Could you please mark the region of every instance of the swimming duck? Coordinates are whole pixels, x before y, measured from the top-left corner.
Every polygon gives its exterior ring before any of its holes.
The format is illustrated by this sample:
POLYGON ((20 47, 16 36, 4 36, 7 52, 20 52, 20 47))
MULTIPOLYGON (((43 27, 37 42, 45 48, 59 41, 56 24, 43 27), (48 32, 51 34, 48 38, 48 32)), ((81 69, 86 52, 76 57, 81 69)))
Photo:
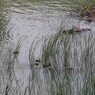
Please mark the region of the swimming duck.
POLYGON ((52 65, 50 63, 48 64, 43 64, 43 68, 48 68, 52 65))

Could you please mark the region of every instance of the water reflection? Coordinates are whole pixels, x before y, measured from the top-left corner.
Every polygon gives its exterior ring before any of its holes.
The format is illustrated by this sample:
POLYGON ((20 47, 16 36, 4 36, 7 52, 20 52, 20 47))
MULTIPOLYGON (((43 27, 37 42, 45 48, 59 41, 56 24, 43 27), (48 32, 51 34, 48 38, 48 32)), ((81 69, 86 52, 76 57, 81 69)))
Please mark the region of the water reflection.
MULTIPOLYGON (((40 67, 35 67, 35 69, 30 69, 29 54, 29 50, 31 46, 32 48, 32 43, 35 39, 35 43, 38 42, 40 42, 38 47, 36 48, 35 57, 38 59, 42 58, 40 57, 41 53, 40 49, 42 48, 41 46, 43 42, 43 39, 50 36, 52 34, 56 32, 62 23, 62 21, 65 28, 66 28, 74 26, 87 27, 91 27, 92 25, 91 26, 87 25, 82 21, 81 23, 77 18, 73 18, 66 15, 71 12, 66 10, 70 10, 78 5, 81 6, 83 0, 79 1, 73 0, 73 2, 69 0, 58 0, 60 1, 52 0, 7 0, 3 1, 0 1, 0 30, 1 36, 0 40, 3 39, 3 41, 6 41, 3 48, 1 45, 1 51, 5 53, 3 55, 1 52, 1 60, 3 64, 4 62, 4 66, 5 81, 9 79, 12 80, 12 84, 14 84, 14 86, 12 86, 16 89, 15 93, 15 95, 18 95, 16 91, 18 91, 19 92, 21 90, 22 95, 24 95, 24 93, 23 91, 27 91, 23 88, 28 84, 29 76, 29 75, 33 77, 38 78, 38 80, 36 79, 35 80, 34 82, 29 84, 26 88, 33 87, 30 85, 37 85, 37 87, 36 88, 32 88, 34 91, 34 95, 46 95, 46 91, 48 93, 47 89, 50 90, 50 88, 49 86, 51 85, 48 80, 48 78, 49 76, 53 76, 54 72, 55 71, 51 71, 52 73, 52 75, 49 74, 51 73, 47 71, 49 70, 42 69, 41 65, 38 66, 40 67), (16 86, 19 87, 22 85, 23 82, 23 87, 20 87, 23 89, 15 88, 16 86), (39 86, 41 82, 43 83, 41 87, 40 89, 39 86), (34 73, 35 76, 31 75, 31 70, 33 74, 34 73), (42 93, 41 90, 43 88, 46 87, 43 91, 42 93), (40 90, 37 93, 36 89, 40 90), (47 76, 45 77, 44 75, 43 77, 43 73, 47 76), (16 82, 17 84, 18 82, 19 86, 17 86, 16 82), (13 79, 15 80, 13 82, 12 78, 13 79), (3 59, 4 60, 6 61, 3 62, 3 59), (10 70, 10 66, 12 66, 11 68, 10 70), (38 84, 35 82, 39 82, 38 84), (45 83, 49 83, 49 84, 45 84, 45 83), (9 76, 13 75, 12 76, 12 77, 9 76), (5 78, 6 77, 7 75, 7 78, 5 78)), ((30 95, 31 91, 29 92, 24 92, 26 93, 27 93, 30 95)), ((9 80, 9 85, 11 85, 11 83, 9 80)), ((9 95, 13 95, 13 91, 12 93, 9 95)), ((6 86, 5 89, 9 87, 7 86, 6 86)), ((94 29, 94 24, 92 28, 94 29)), ((55 85, 56 84, 52 85, 55 86, 55 85)))

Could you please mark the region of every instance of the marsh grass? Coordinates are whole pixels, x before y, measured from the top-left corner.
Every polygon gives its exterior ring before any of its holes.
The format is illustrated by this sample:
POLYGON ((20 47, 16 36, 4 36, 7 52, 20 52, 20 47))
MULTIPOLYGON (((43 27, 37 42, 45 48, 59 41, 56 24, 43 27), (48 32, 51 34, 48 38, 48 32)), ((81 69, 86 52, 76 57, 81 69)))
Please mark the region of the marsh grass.
POLYGON ((16 71, 15 73, 15 63, 18 57, 21 46, 21 39, 18 40, 20 41, 16 42, 18 43, 14 45, 13 43, 9 44, 11 43, 8 44, 8 42, 5 46, 3 43, 0 47, 0 94, 3 95, 20 95, 20 88, 21 86, 18 81, 15 75, 16 71), (14 52, 18 52, 17 51, 19 52, 15 54, 14 52))
MULTIPOLYGON (((67 30, 67 33, 63 33, 64 30, 60 29, 59 31, 47 39, 45 39, 42 48, 42 63, 40 63, 40 66, 36 67, 38 66, 33 65, 33 68, 31 68, 31 73, 32 75, 30 83, 32 83, 31 88, 36 90, 30 90, 36 92, 32 95, 38 95, 37 90, 39 93, 39 95, 45 95, 42 93, 45 93, 47 95, 94 95, 95 93, 95 73, 94 75, 95 69, 95 64, 94 66, 95 60, 94 62, 95 54, 95 39, 93 33, 69 34, 67 30), (43 68, 43 65, 47 65, 50 64, 50 66, 46 68, 43 68), (45 87, 46 87, 46 89, 42 88, 45 87)), ((35 60, 33 52, 34 51, 36 50, 36 47, 38 43, 36 43, 34 47, 35 48, 30 49, 30 51, 33 50, 32 52, 32 56, 30 57, 30 62, 34 62, 35 61, 31 61, 33 55, 34 60, 35 60)))
POLYGON ((55 84, 56 85, 51 85, 51 86, 53 90, 51 90, 51 95, 70 95, 71 93, 71 88, 70 77, 67 71, 67 67, 68 68, 70 64, 69 63, 69 54, 70 46, 67 44, 70 43, 70 37, 72 37, 72 35, 67 34, 69 33, 64 34, 62 30, 59 30, 59 32, 53 35, 49 40, 47 45, 45 45, 45 48, 43 45, 43 54, 42 56, 44 64, 51 63, 51 67, 50 71, 51 77, 51 84, 55 84), (63 54, 65 55, 62 55, 63 54))
POLYGON ((15 95, 94 95, 95 93, 95 64, 94 66, 95 60, 94 62, 95 54, 95 39, 93 33, 69 34, 67 30, 67 33, 63 33, 64 30, 61 30, 64 28, 61 28, 58 32, 53 35, 50 36, 52 37, 46 38, 43 42, 43 44, 41 50, 40 50, 42 55, 39 56, 42 58, 38 65, 35 65, 35 53, 36 51, 39 47, 40 43, 39 41, 33 42, 29 51, 30 70, 31 70, 26 88, 25 87, 22 93, 22 89, 21 91, 23 85, 15 84, 17 82, 14 69, 15 61, 20 52, 19 53, 21 46, 21 41, 18 41, 17 45, 14 50, 12 47, 7 50, 7 51, 3 64, 4 71, 7 76, 3 89, 2 91, 1 89, 2 95, 12 95, 14 92, 14 88, 15 90, 15 95), (43 67, 46 66, 49 64, 51 65, 48 67, 43 67), (12 85, 14 82, 15 86, 12 85))
MULTIPOLYGON (((60 29, 53 35, 50 36, 52 37, 47 38, 43 41, 43 45, 41 49, 41 61, 36 67, 35 62, 35 55, 36 51, 39 47, 39 41, 33 42, 29 51, 29 55, 30 69, 31 70, 27 86, 26 87, 23 92, 22 88, 24 88, 22 83, 22 86, 18 84, 16 83, 18 83, 15 76, 14 65, 15 67, 15 61, 19 55, 21 46, 21 41, 20 39, 17 43, 14 50, 14 46, 7 47, 6 50, 8 52, 3 52, 4 47, 5 46, 1 45, 7 38, 5 31, 2 30, 7 28, 1 26, 0 29, 3 31, 0 31, 0 62, 1 60, 0 67, 1 65, 0 71, 1 76, 0 77, 1 82, 0 83, 0 94, 3 95, 95 95, 95 64, 95 60, 94 62, 95 56, 95 41, 94 34, 88 33, 83 34, 82 32, 79 36, 79 34, 71 34, 67 33, 68 31, 65 33, 62 32, 65 30, 60 29), (49 63, 50 65, 50 66, 46 68, 43 67, 48 65, 49 63), (3 53, 3 59, 2 57, 1 59, 2 55, 3 53)), ((82 7, 89 6, 89 4, 92 6, 94 1, 92 0, 77 0, 79 1, 74 0, 70 0, 70 4, 75 8, 76 7, 84 6, 82 7)), ((5 19, 2 15, 2 17, 0 20, 2 25, 5 26, 5 24, 3 25, 3 21, 4 23, 5 19)), ((9 32, 7 35, 9 36, 9 32)))
POLYGON ((95 71, 94 68, 95 70, 95 61, 94 60, 95 56, 95 52, 94 54, 95 50, 94 47, 95 49, 95 39, 93 39, 93 35, 90 35, 85 44, 85 49, 82 54, 83 54, 83 63, 82 63, 84 66, 84 70, 83 74, 84 72, 83 83, 82 95, 94 95, 95 93, 95 82, 94 84, 95 80, 95 73, 94 75, 95 71))

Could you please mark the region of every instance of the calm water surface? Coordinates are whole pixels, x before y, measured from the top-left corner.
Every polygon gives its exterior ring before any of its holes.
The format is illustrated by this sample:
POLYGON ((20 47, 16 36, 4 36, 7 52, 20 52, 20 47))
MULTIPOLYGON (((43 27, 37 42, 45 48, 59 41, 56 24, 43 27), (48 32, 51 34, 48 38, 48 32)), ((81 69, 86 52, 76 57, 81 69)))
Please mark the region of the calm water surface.
MULTIPOLYGON (((7 33, 10 45, 9 43, 8 45, 10 48, 12 44, 14 48, 15 47, 16 47, 19 40, 21 45, 20 50, 18 57, 18 59, 16 63, 18 64, 16 70, 17 69, 19 64, 22 69, 26 77, 29 73, 29 54, 29 48, 30 48, 33 41, 33 40, 42 41, 43 38, 52 34, 57 31, 62 22, 63 21, 65 20, 65 26, 68 22, 67 16, 66 18, 65 14, 66 16, 66 11, 62 11, 67 9, 63 6, 67 6, 66 5, 63 1, 54 1, 56 0, 48 1, 39 1, 33 0, 35 1, 23 0, 8 0, 4 1, 1 1, 1 8, 0 6, 1 12, 0 11, 1 17, 1 23, 0 25, 1 31, 5 31, 7 33), (67 19, 67 22, 66 20, 67 19)), ((37 52, 36 57, 39 58, 40 51, 38 49, 37 52)), ((22 74, 20 74, 20 76, 25 76, 22 74)), ((19 76, 19 74, 16 75, 19 76)), ((6 50, 6 47, 5 48, 6 50)))
MULTIPOLYGON (((13 51, 14 52, 18 44, 20 45, 20 48, 18 56, 15 60, 15 65, 14 63, 15 71, 15 75, 17 79, 18 80, 22 79, 20 80, 24 81, 24 84, 27 84, 27 79, 29 75, 30 71, 29 62, 29 50, 32 44, 33 40, 42 42, 42 41, 44 38, 49 36, 57 31, 62 23, 66 28, 74 26, 86 27, 94 29, 94 25, 93 22, 90 26, 84 22, 79 23, 79 21, 77 18, 69 17, 68 15, 69 11, 67 10, 71 10, 72 6, 74 7, 77 6, 77 3, 72 4, 69 0, 1 0, 0 3, 0 30, 2 34, 6 33, 4 34, 8 35, 4 38, 3 36, 2 39, 5 40, 1 42, 1 51, 3 51, 3 53, 1 53, 1 62, 8 56, 6 55, 13 51)), ((35 55, 35 57, 39 59, 41 57, 40 54, 40 45, 35 55)), ((8 57, 6 61, 8 61, 9 57, 8 57)), ((3 70, 2 71, 3 73, 3 70)))

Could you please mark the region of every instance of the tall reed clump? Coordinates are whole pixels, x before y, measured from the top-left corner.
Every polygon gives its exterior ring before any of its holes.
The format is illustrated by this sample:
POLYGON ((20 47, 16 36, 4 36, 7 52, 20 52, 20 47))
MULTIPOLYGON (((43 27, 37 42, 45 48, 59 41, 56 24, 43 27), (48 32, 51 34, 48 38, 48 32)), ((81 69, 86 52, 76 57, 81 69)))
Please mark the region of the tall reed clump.
POLYGON ((39 42, 35 44, 34 49, 33 46, 31 47, 30 52, 32 51, 29 56, 31 65, 31 76, 29 84, 31 84, 31 87, 29 86, 31 90, 30 91, 34 93, 33 95, 74 95, 94 95, 95 93, 94 88, 95 90, 95 73, 94 75, 95 69, 95 64, 94 66, 95 60, 94 62, 95 56, 95 39, 94 34, 91 33, 93 32, 77 33, 70 33, 69 35, 69 30, 64 33, 62 27, 59 31, 50 37, 44 40, 43 43, 41 50, 41 58, 42 58, 40 63, 35 65, 35 57, 32 55, 34 55, 37 48, 38 48, 38 44, 39 42))
POLYGON ((71 49, 71 42, 73 35, 67 34, 69 33, 64 34, 61 28, 59 31, 59 32, 53 35, 52 36, 48 41, 49 42, 44 42, 42 53, 42 56, 43 64, 47 64, 50 63, 51 65, 49 69, 50 77, 51 86, 50 93, 51 91, 50 95, 71 95, 72 91, 71 90, 71 86, 70 71, 69 73, 68 68, 70 68, 70 64, 71 54, 70 55, 71 51, 70 53, 71 49))
POLYGON ((74 34, 67 34, 69 33, 64 34, 61 30, 59 32, 52 36, 48 42, 43 47, 43 54, 42 56, 44 64, 51 63, 50 73, 52 76, 52 69, 54 70, 53 75, 52 77, 51 75, 51 83, 55 82, 54 83, 55 85, 50 86, 52 87, 51 92, 52 94, 50 95, 94 95, 95 93, 95 76, 94 72, 95 67, 94 62, 95 64, 94 58, 95 60, 95 39, 92 33, 88 33, 74 34), (52 92, 52 88, 53 89, 53 94, 52 92), (69 75, 71 74, 72 76, 69 75), (53 88, 54 87, 54 90, 53 88))
MULTIPOLYGON (((19 89, 20 87, 17 81, 15 74, 16 73, 15 70, 15 63, 19 54, 20 49, 21 45, 21 43, 20 38, 16 45, 12 44, 14 43, 9 43, 8 45, 8 42, 5 46, 4 44, 1 51, 0 49, 0 94, 3 95, 14 95, 12 94, 16 95, 20 95, 17 93, 21 93, 19 91, 21 90, 19 89)), ((1 45, 0 48, 1 50, 1 45)))
MULTIPOLYGON (((42 72, 40 64, 40 62, 38 63, 36 63, 36 59, 35 56, 37 53, 38 48, 39 50, 39 43, 41 42, 37 41, 34 40, 31 45, 31 47, 29 51, 29 57, 30 67, 31 73, 30 74, 28 83, 27 88, 25 92, 25 95, 43 95, 42 92, 43 94, 42 88, 42 84, 40 83, 43 83, 42 77, 44 76, 41 76, 41 72, 42 72)), ((40 59, 39 59, 40 61, 42 60, 40 59)))
POLYGON ((35 52, 37 48, 38 43, 34 45, 34 47, 33 48, 33 43, 29 52, 29 56, 31 71, 31 76, 30 80, 29 85, 32 85, 28 87, 28 89, 30 88, 32 89, 28 92, 31 93, 34 95, 38 95, 37 93, 39 93, 39 95, 44 95, 44 94, 47 95, 71 95, 72 91, 71 92, 71 88, 70 71, 69 73, 68 68, 70 68, 70 62, 71 56, 70 52, 71 48, 70 42, 71 44, 71 39, 73 36, 74 35, 69 35, 67 32, 66 36, 61 29, 57 33, 53 35, 49 38, 44 40, 44 41, 41 52, 42 55, 40 55, 42 59, 41 58, 41 63, 38 63, 40 64, 36 66, 35 63, 35 56, 34 58, 35 52))
POLYGON ((86 42, 84 44, 84 50, 82 50, 82 59, 81 57, 83 72, 83 84, 82 95, 95 95, 95 73, 94 75, 95 71, 95 59, 94 61, 95 57, 95 39, 93 35, 89 35, 88 38, 85 38, 86 42))

